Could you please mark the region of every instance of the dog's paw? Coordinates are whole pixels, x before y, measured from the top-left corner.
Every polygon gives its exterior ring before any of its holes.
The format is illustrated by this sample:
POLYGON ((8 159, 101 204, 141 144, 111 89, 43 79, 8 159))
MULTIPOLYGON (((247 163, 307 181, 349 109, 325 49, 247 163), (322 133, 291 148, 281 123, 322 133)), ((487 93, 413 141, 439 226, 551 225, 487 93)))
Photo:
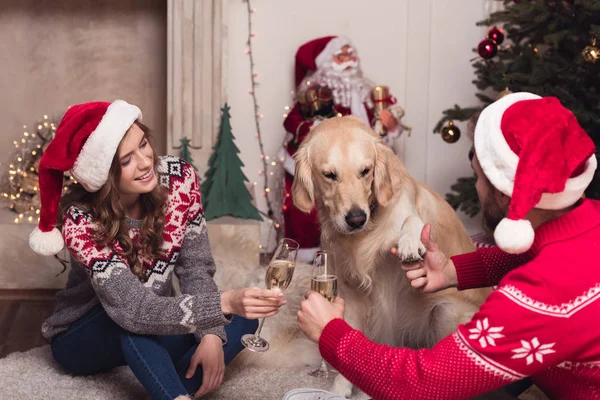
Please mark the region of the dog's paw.
POLYGON ((349 399, 352 394, 352 389, 353 387, 352 383, 345 378, 341 374, 335 377, 334 382, 330 391, 338 395, 349 399))
POLYGON ((423 260, 423 256, 425 255, 426 249, 419 238, 415 238, 408 235, 404 235, 398 240, 397 249, 397 256, 403 264, 412 264, 423 260))

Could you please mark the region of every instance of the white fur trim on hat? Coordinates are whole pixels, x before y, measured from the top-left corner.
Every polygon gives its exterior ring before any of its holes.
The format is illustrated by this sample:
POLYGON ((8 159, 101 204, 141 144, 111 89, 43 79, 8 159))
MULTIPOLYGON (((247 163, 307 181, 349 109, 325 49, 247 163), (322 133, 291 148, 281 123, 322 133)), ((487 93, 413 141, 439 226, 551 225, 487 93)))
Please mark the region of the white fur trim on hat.
POLYGON ((111 165, 116 152, 121 141, 125 134, 136 120, 142 121, 142 114, 139 108, 122 100, 115 100, 109 107, 98 125, 87 140, 77 158, 71 171, 71 173, 77 181, 81 183, 88 192, 96 192, 106 183, 111 165))
POLYGON ((586 161, 585 170, 579 175, 567 180, 563 191, 558 193, 543 193, 541 199, 535 207, 538 208, 548 210, 559 210, 570 206, 576 203, 581 197, 593 179, 597 166, 597 160, 594 154, 586 161))
POLYGON ((502 120, 504 112, 511 106, 517 102, 527 100, 540 99, 541 97, 531 93, 519 92, 511 94, 505 96, 486 107, 482 112, 477 122, 475 131, 474 144, 477 157, 484 173, 494 187, 506 195, 512 197, 516 172, 519 158, 510 148, 503 135, 501 128, 502 120))
POLYGON ((510 254, 520 254, 525 252, 530 249, 534 241, 534 230, 529 220, 512 220, 504 217, 495 229, 494 234, 494 239, 497 245, 504 251, 510 254))
MULTIPOLYGON (((517 167, 520 159, 510 148, 503 135, 501 128, 502 118, 505 111, 516 102, 525 100, 540 99, 538 95, 524 92, 520 92, 507 95, 488 106, 482 112, 476 125, 474 141, 476 154, 483 171, 494 187, 506 195, 512 197, 517 167)), ((584 172, 577 176, 567 180, 563 191, 558 193, 543 193, 541 199, 535 207, 550 210, 562 209, 573 204, 581 197, 593 178, 597 167, 596 155, 592 155, 586 163, 584 172)))
POLYGON ((346 45, 352 46, 351 41, 345 37, 339 36, 330 40, 325 47, 321 52, 315 59, 315 64, 318 70, 324 65, 326 61, 330 60, 336 52, 346 45))
POLYGON ((36 226, 31 233, 29 239, 29 246, 37 253, 46 256, 51 256, 60 252, 64 246, 64 241, 61 232, 57 228, 53 228, 50 232, 43 232, 36 226))

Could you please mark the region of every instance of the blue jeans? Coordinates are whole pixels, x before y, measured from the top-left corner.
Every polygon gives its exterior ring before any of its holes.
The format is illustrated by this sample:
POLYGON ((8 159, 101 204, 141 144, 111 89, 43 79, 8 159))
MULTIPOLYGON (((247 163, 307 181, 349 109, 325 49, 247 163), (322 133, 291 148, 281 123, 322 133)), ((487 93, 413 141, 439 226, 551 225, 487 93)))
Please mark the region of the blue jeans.
MULTIPOLYGON (((194 394, 202 384, 202 369, 199 365, 194 376, 188 380, 185 376, 192 356, 196 350, 198 344, 193 334, 166 336, 154 336, 134 334, 123 329, 110 318, 102 307, 98 306, 70 326, 68 330, 52 338, 51 347, 53 356, 63 369, 74 375, 90 375, 107 371, 119 366, 127 365, 154 400, 171 400, 181 395, 194 394)), ((241 336, 255 331, 258 324, 256 320, 249 320, 235 315, 231 323, 225 327, 228 341, 223 349, 226 366, 245 348, 241 343, 241 336)))

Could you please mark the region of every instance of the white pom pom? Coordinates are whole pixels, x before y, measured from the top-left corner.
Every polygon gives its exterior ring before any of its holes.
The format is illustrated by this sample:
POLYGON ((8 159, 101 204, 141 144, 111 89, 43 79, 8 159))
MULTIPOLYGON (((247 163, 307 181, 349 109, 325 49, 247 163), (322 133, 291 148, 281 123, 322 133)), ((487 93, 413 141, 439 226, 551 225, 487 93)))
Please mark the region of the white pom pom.
POLYGON ((511 254, 520 254, 529 250, 533 243, 534 239, 534 230, 529 220, 512 220, 505 217, 497 226, 494 233, 494 238, 497 245, 504 251, 511 254))
POLYGON ((29 242, 30 247, 37 253, 46 256, 54 255, 60 252, 64 246, 64 241, 61 232, 56 228, 49 232, 42 232, 37 226, 30 235, 29 242))

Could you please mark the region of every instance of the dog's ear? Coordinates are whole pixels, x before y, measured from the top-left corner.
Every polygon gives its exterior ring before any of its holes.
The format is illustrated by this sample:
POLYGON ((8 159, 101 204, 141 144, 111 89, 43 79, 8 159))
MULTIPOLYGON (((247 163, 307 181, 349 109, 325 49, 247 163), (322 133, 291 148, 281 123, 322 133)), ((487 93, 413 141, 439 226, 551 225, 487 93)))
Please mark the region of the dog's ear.
POLYGON ((391 161, 390 157, 394 157, 394 155, 388 147, 379 140, 376 144, 376 159, 374 173, 374 191, 377 201, 380 205, 385 206, 392 199, 393 193, 393 187, 389 167, 391 161))
POLYGON ((308 146, 304 145, 303 147, 302 144, 294 156, 295 162, 295 170, 294 179, 292 187, 292 193, 294 205, 303 212, 310 213, 314 206, 314 187, 312 179, 312 174, 309 156, 308 146))

